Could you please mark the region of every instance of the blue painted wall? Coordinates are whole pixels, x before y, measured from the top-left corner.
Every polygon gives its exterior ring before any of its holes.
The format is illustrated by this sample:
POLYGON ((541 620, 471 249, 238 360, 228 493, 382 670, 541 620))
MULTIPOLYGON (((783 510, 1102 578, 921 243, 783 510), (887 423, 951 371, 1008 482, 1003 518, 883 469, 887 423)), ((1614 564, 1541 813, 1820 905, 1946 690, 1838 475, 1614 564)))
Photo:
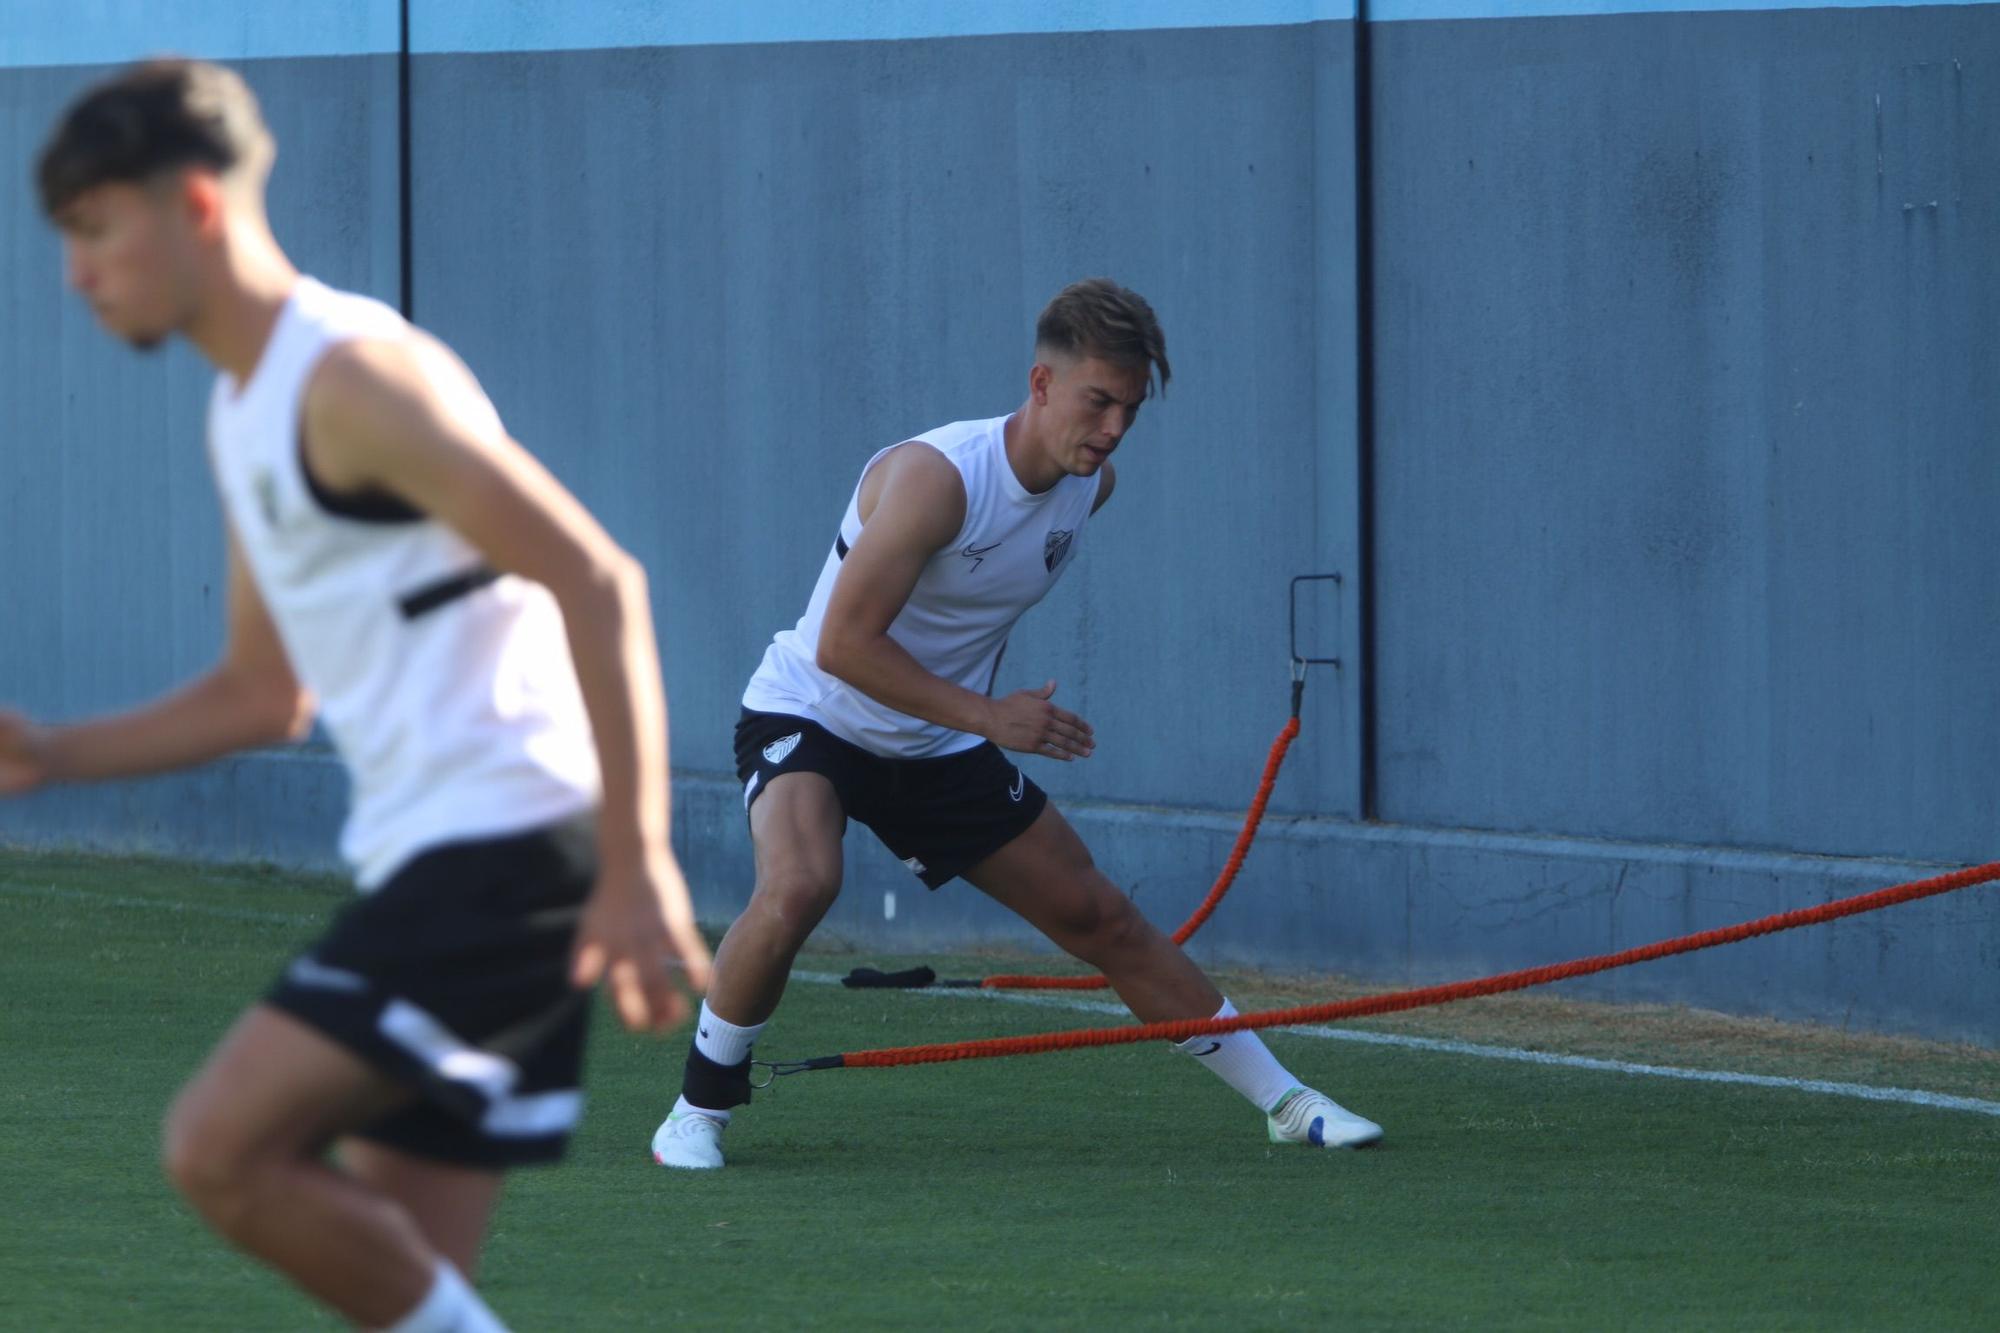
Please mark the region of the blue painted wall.
MULTIPOLYGON (((45 718, 67 718, 133 705, 213 663, 223 630, 221 521, 202 441, 211 371, 182 343, 141 355, 110 341, 63 285, 60 246, 40 215, 31 185, 32 163, 61 108, 114 62, 170 48, 239 61, 281 145, 269 201, 275 226, 298 262, 332 282, 393 300, 399 291, 397 57, 366 51, 394 49, 395 0, 296 5, 283 25, 224 0, 179 5, 167 21, 157 7, 106 0, 82 6, 25 0, 10 9, 0 87, 0 293, 10 317, 0 328, 0 703, 45 718)), ((327 751, 313 746, 222 764, 186 777, 47 792, 0 805, 0 839, 328 866, 347 783, 327 751)))
POLYGON ((2000 86, 1980 72, 2000 63, 2000 10, 1959 8, 1383 25, 1375 34, 1381 815, 1399 822, 1942 860, 1989 860, 2000 841, 1999 551, 1982 531, 2000 492, 2000 382, 1991 371, 1999 326, 2000 86))
MULTIPOLYGON (((212 374, 184 344, 142 356, 110 341, 63 284, 60 246, 38 211, 30 179, 31 164, 60 108, 100 71, 92 66, 0 70, 0 151, 9 184, 0 197, 0 272, 8 318, 0 332, 0 658, 0 697, 37 713, 69 715, 138 700, 212 660, 222 623, 220 521, 201 433, 212 374)), ((395 68, 392 56, 252 62, 245 68, 282 146, 270 202, 275 224, 302 261, 335 282, 394 298, 397 289, 395 68)))
MULTIPOLYGON (((1166 327, 1177 375, 1121 450, 1119 497, 1090 527, 1086 559, 1013 639, 1000 687, 1055 680, 1106 741, 1090 764, 1036 773, 1065 794, 1200 807, 1240 800, 1260 752, 1285 715, 1286 578, 1353 562, 1352 189, 1351 134, 1322 136, 1312 110, 1322 97, 1342 124, 1352 103, 1347 31, 1332 25, 1201 32, 421 57, 415 73, 416 313, 478 366, 513 430, 539 450, 653 569, 681 766, 718 773, 733 769, 729 739, 743 685, 773 632, 800 615, 863 460, 934 424, 1009 411, 1024 398, 1034 315, 1066 280, 1105 271, 1151 296, 1166 327)), ((1314 687, 1315 737, 1283 799, 1293 809, 1356 812, 1358 762, 1352 700, 1335 678, 1314 687)))
MULTIPOLYGON (((1199 940, 1201 956, 1421 982, 1643 942, 1992 856, 2000 715, 1987 684, 2000 624, 1982 518, 2000 498, 1991 361, 2000 286, 1993 264, 2000 8, 1379 0, 1371 25, 1377 822, 1363 822, 1354 26, 1335 0, 1121 4, 581 7, 551 30, 547 10, 418 0, 411 11, 414 313, 468 356, 512 425, 651 567, 675 719, 679 842, 709 916, 725 920, 747 891, 750 864, 727 753, 737 693, 769 634, 798 613, 861 460, 912 431, 1018 402, 1034 311, 1066 279, 1106 271, 1150 295, 1165 321, 1178 374, 1121 454, 1121 495, 1093 527, 1087 557, 1016 636, 1002 687, 1055 678, 1104 743, 1089 765, 1035 769, 1154 918, 1176 922, 1207 888, 1285 705, 1285 579, 1302 571, 1346 572, 1303 607, 1307 649, 1347 663, 1312 680, 1301 739, 1239 893, 1199 940)), ((137 700, 208 662, 219 634, 217 522, 198 440, 207 377, 183 349, 145 362, 108 344, 60 291, 55 249, 24 191, 0 192, 0 271, 12 320, 0 343, 0 699, 61 717, 137 700)), ((323 279, 391 296, 399 289, 393 5, 306 7, 292 32, 230 19, 230 0, 181 8, 182 28, 67 25, 53 0, 32 0, 0 58, 0 151, 24 164, 62 100, 102 63, 165 45, 244 60, 282 141, 273 210, 294 255, 323 279)), ((2000 1042, 2000 911, 1975 893, 1574 988, 2000 1042)), ((344 786, 328 757, 258 755, 193 776, 0 805, 0 836, 326 865, 344 786)), ((829 930, 866 945, 1022 939, 1022 928, 962 888, 928 896, 862 834, 829 930)))

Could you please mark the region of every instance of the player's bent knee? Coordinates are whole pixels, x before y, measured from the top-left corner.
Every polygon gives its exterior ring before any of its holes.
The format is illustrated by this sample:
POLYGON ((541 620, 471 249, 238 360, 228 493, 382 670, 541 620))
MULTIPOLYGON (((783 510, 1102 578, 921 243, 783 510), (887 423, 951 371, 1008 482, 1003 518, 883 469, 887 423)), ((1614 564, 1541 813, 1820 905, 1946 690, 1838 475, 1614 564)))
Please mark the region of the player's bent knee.
POLYGON ((162 1134, 162 1168, 175 1189, 211 1223, 227 1233, 246 1213, 254 1193, 254 1162, 238 1138, 203 1110, 200 1099, 185 1092, 168 1115, 162 1134))
POLYGON ((1147 923, 1129 898, 1119 894, 1113 896, 1098 918, 1095 935, 1098 948, 1102 951, 1112 953, 1123 951, 1137 943, 1146 930, 1147 923))
POLYGON ((1147 928, 1147 924, 1130 899, 1119 893, 1095 895, 1088 905, 1064 923, 1066 937, 1060 941, 1073 955, 1095 964, 1107 959, 1114 959, 1139 942, 1147 928))
POLYGON ((755 897, 762 909, 787 924, 808 933, 837 899, 841 887, 840 870, 836 867, 830 872, 799 868, 775 872, 765 876, 756 889, 755 897))
POLYGON ((160 1166, 167 1179, 184 1193, 183 1181, 193 1179, 197 1171, 196 1151, 198 1147, 196 1125, 199 1118, 195 1087, 182 1088, 170 1106, 161 1124, 160 1137, 160 1166))

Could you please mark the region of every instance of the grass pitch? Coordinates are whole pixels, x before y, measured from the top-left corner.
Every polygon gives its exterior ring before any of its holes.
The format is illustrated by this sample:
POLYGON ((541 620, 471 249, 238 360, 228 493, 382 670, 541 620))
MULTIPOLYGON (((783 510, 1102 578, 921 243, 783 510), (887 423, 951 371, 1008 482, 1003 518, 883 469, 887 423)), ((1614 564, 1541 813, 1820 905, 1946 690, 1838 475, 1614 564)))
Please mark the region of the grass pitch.
MULTIPOLYGON (((649 1161, 647 1139, 677 1090, 681 1044, 629 1038, 601 1014, 591 1060, 591 1112, 567 1165, 516 1176, 496 1221, 481 1282, 514 1328, 1258 1328, 1329 1327, 1994 1328, 2000 1316, 2000 1118, 1767 1089, 1692 1084, 1273 1035, 1272 1047, 1298 1074, 1387 1127, 1385 1146, 1353 1154, 1268 1145, 1260 1117, 1186 1061, 1152 1046, 893 1070, 804 1074, 761 1094, 730 1132, 731 1168, 711 1176, 663 1172, 649 1161)), ((171 1194, 157 1170, 157 1122, 176 1085, 345 892, 323 881, 153 862, 0 854, 0 1183, 0 1328, 190 1330, 334 1327, 288 1287, 209 1237, 171 1194)), ((1105 1023, 1101 1016, 796 983, 759 1052, 773 1057, 1105 1023)), ((1726 1025, 1695 1043, 1703 1060, 1769 1069, 1840 1078, 1858 1060, 1881 1082, 1994 1097, 2000 1061, 1982 1052, 1878 1042, 1861 1054, 1810 1031, 1726 1025)), ((1540 997, 1465 1009, 1460 1034, 1555 1046, 1587 1029, 1590 1054, 1657 1055, 1690 1044, 1684 1012, 1612 1022, 1540 997)), ((1232 978, 1239 1003, 1303 986, 1232 978)), ((1422 1018, 1433 1035, 1453 1030, 1448 1008, 1422 1018)))

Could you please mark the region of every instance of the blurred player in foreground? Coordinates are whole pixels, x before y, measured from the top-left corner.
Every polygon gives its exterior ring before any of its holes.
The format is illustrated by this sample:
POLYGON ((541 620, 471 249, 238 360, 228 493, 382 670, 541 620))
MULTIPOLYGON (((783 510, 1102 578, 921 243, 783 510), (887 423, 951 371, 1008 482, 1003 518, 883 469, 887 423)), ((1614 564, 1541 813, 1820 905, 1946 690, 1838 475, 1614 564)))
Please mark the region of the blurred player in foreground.
POLYGON ((359 1326, 468 1333, 502 1327, 468 1283, 506 1168, 558 1158, 582 1113, 580 1074, 591 987, 604 977, 628 1026, 659 1031, 680 1022, 710 966, 669 841, 666 715, 643 571, 505 431, 478 383, 449 350, 379 303, 301 277, 271 235, 264 198, 276 146, 246 85, 229 69, 167 59, 131 67, 88 90, 61 118, 38 163, 41 204, 62 234, 69 280, 110 332, 143 349, 182 334, 216 367, 207 438, 228 529, 228 632, 218 665, 175 692, 131 712, 59 727, 0 714, 0 795, 56 783, 162 772, 301 737, 316 711, 352 777, 353 801, 341 842, 363 896, 245 1012, 180 1095, 166 1121, 165 1166, 174 1183, 214 1229, 359 1326))

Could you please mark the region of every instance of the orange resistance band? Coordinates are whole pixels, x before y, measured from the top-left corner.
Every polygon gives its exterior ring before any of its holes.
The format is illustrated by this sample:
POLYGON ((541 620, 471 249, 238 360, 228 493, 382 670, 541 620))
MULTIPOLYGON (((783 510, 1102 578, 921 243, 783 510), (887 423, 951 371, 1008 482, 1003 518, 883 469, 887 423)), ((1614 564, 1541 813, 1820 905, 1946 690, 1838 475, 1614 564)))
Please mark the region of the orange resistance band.
MULTIPOLYGON (((1174 944, 1181 945, 1203 926, 1230 888, 1246 858, 1269 801, 1287 751, 1301 729, 1296 711, 1280 732, 1270 749, 1259 786, 1229 857, 1205 899, 1172 936, 1174 944)), ((1104 975, 1060 976, 1002 974, 987 976, 978 983, 984 989, 1101 989, 1109 984, 1104 975)))
POLYGON ((795 1062, 772 1062, 774 1075, 844 1067, 883 1067, 1019 1055, 1156 1040, 1181 1041, 1197 1036, 1379 1015, 1523 989, 1855 915, 2000 879, 2000 863, 1992 863, 1737 924, 1608 954, 1499 974, 1489 977, 1347 1000, 1210 1019, 1198 1019, 852 1052, 795 1062))

